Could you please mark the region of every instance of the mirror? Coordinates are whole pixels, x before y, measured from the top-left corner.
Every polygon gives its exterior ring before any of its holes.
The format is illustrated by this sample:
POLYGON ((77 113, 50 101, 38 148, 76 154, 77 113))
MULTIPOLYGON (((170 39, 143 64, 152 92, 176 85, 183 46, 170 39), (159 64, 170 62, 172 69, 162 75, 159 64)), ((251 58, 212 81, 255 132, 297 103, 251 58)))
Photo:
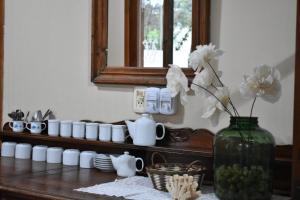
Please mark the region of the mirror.
MULTIPOLYGON (((138 50, 137 57, 137 67, 163 67, 164 54, 170 53, 171 61, 167 64, 175 64, 184 67, 188 67, 188 57, 191 50, 192 40, 192 8, 193 0, 175 0, 164 5, 164 0, 140 0, 131 2, 124 0, 108 0, 108 38, 107 61, 107 66, 125 66, 125 49, 129 49, 124 46, 127 45, 136 45, 138 50), (126 15, 131 15, 129 8, 133 6, 137 8, 132 17, 136 17, 136 23, 137 32, 135 33, 130 31, 130 26, 126 25, 125 24, 126 15), (133 37, 137 37, 136 44, 125 44, 125 35, 129 32, 134 35, 133 37), (169 52, 164 52, 164 45, 167 38, 172 38, 170 48, 173 50, 169 52), (171 19, 169 23, 164 25, 165 18, 171 19), (163 12, 168 12, 167 14, 163 12)), ((132 37, 130 35, 126 37, 132 37)))
POLYGON ((195 49, 196 45, 208 43, 210 0, 92 0, 92 56, 91 79, 93 83, 112 84, 152 85, 165 85, 166 81, 165 77, 169 64, 176 64, 184 67, 184 72, 191 80, 194 75, 193 71, 188 66, 188 56, 191 51, 195 49))

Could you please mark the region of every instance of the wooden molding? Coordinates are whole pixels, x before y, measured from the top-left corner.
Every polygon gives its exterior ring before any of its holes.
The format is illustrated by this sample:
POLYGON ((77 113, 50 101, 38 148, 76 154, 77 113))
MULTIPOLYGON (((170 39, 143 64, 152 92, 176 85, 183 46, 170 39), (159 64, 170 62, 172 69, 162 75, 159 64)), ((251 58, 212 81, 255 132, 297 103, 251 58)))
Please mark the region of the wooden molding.
POLYGON ((139 60, 139 55, 140 49, 139 42, 140 34, 138 34, 140 29, 139 25, 140 25, 139 21, 137 20, 139 16, 139 0, 125 0, 125 28, 124 32, 125 38, 125 50, 124 48, 125 55, 125 66, 139 66, 140 61, 139 60))
POLYGON ((173 12, 174 6, 174 0, 164 0, 163 9, 163 35, 164 33, 163 40, 163 67, 168 67, 168 63, 169 64, 173 63, 173 36, 174 16, 173 12))
POLYGON ((108 0, 93 0, 92 3, 92 22, 91 53, 91 61, 92 65, 91 70, 91 81, 94 81, 94 78, 98 76, 99 72, 104 70, 106 68, 107 50, 106 52, 108 45, 108 29, 107 25, 108 15, 108 0))
MULTIPOLYGON (((91 81, 96 84, 114 84, 137 85, 153 85, 162 86, 166 85, 166 81, 165 77, 167 72, 167 66, 164 68, 146 68, 140 67, 134 64, 141 62, 137 58, 137 51, 138 47, 130 45, 132 40, 137 41, 139 37, 130 37, 131 34, 137 36, 136 29, 133 28, 125 30, 125 45, 126 43, 125 59, 126 67, 120 67, 106 66, 107 50, 108 23, 107 19, 108 7, 108 0, 92 0, 92 51, 91 81), (134 51, 132 54, 129 49, 134 51)), ((208 43, 209 35, 209 18, 210 0, 194 0, 195 8, 193 8, 192 20, 193 28, 192 39, 193 37, 192 49, 194 49, 196 45, 208 43)), ((132 19, 128 14, 125 17, 125 24, 131 27, 130 24, 137 24, 137 21, 132 19)), ((184 71, 190 80, 195 75, 191 69, 186 68, 184 71)), ((133 1, 125 0, 125 6, 127 7, 131 5, 133 1)), ((136 9, 136 6, 130 9, 136 9)))
POLYGON ((4 0, 0 0, 0 36, 0 125, 2 128, 3 118, 3 82, 4 74, 3 76, 4 64, 4 12, 5 14, 4 5, 4 0))
MULTIPOLYGON (((166 85, 166 81, 165 77, 168 70, 167 68, 160 69, 156 68, 149 68, 129 67, 109 67, 102 70, 100 74, 100 75, 96 77, 93 81, 94 83, 107 84, 115 84, 136 85, 154 85, 161 86, 166 85)), ((183 70, 189 79, 192 80, 194 76, 194 73, 192 69, 185 69, 183 70)))
POLYGON ((297 191, 296 188, 300 186, 300 114, 299 116, 300 110, 300 77, 300 25, 300 4, 298 1, 297 8, 297 20, 296 41, 296 50, 295 75, 295 79, 294 100, 294 128, 293 133, 294 131, 293 138, 293 159, 292 180, 292 194, 295 200, 297 191))

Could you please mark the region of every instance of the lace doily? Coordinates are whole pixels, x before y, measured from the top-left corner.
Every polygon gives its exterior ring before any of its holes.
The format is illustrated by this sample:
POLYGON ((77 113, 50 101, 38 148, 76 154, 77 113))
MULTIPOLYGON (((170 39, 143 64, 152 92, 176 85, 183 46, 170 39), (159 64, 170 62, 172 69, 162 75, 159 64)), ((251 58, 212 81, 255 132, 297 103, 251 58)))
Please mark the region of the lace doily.
MULTIPOLYGON (((151 200, 155 199, 160 200, 171 200, 171 196, 166 192, 162 192, 154 189, 150 179, 145 177, 136 176, 132 177, 123 179, 112 182, 96 185, 90 187, 75 189, 75 191, 83 192, 102 195, 122 197, 133 200, 151 200)), ((202 196, 196 200, 218 200, 218 198, 214 195, 211 187, 202 187, 202 196)), ((286 200, 289 198, 281 197, 274 197, 273 200, 286 200)))

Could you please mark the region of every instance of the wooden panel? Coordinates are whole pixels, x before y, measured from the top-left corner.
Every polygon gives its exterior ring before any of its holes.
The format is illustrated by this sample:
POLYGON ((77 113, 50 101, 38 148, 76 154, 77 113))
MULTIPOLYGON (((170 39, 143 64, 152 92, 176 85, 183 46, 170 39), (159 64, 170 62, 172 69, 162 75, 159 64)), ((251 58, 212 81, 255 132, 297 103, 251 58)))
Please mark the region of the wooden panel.
POLYGON ((140 62, 139 60, 140 56, 139 53, 141 48, 139 44, 140 39, 138 38, 140 37, 139 30, 140 30, 139 23, 139 18, 140 14, 139 10, 140 4, 139 5, 140 0, 125 0, 125 50, 124 48, 125 54, 125 66, 139 66, 140 62))
POLYGON ((293 196, 295 197, 296 193, 296 189, 295 188, 300 185, 300 5, 298 1, 297 10, 297 17, 296 46, 296 55, 295 76, 295 80, 294 101, 294 125, 293 146, 293 157, 292 186, 293 196))
MULTIPOLYGON (((19 142, 26 142, 34 144, 44 144, 50 146, 61 146, 67 148, 74 148, 74 145, 81 150, 91 150, 113 152, 123 153, 125 150, 140 151, 145 151, 156 152, 169 153, 187 155, 192 155, 200 157, 212 157, 213 134, 209 131, 205 129, 200 129, 194 130, 186 128, 180 129, 172 129, 166 128, 166 135, 164 139, 163 143, 158 141, 157 146, 137 146, 132 144, 132 140, 130 138, 123 144, 109 142, 93 141, 89 141, 85 139, 66 138, 58 137, 51 137, 45 134, 35 135, 31 134, 27 131, 23 133, 13 133, 7 122, 4 126, 2 134, 1 133, 2 140, 11 140, 19 142)), ((125 124, 124 121, 113 123, 116 124, 125 124)))
POLYGON ((202 44, 206 44, 209 42, 210 16, 210 0, 193 0, 192 20, 192 50, 195 50, 197 45, 202 44))
POLYGON ((4 0, 0 0, 0 125, 2 128, 3 114, 3 77, 3 71, 4 65, 3 67, 4 61, 4 0))
POLYGON ((95 169, 79 169, 76 167, 64 166, 60 164, 48 164, 45 162, 33 162, 30 160, 25 160, 9 158, 0 158, 0 189, 1 199, 28 199, 51 200, 64 200, 73 199, 82 200, 86 199, 97 200, 106 200, 123 199, 121 198, 111 197, 78 192, 73 191, 73 189, 91 186, 97 184, 114 181, 116 178, 116 173, 103 173, 95 169))
POLYGON ((173 63, 173 36, 174 16, 174 12, 173 14, 174 6, 174 0, 164 0, 163 9, 163 34, 163 67, 168 67, 169 64, 173 63))
POLYGON ((92 63, 91 72, 91 81, 93 81, 95 77, 99 74, 99 72, 105 69, 106 68, 107 60, 108 35, 108 23, 107 25, 108 17, 108 0, 93 0, 92 3, 92 30, 91 45, 92 43, 91 58, 92 63))
MULTIPOLYGON (((168 69, 149 68, 131 67, 108 67, 103 70, 99 76, 95 77, 94 82, 93 80, 94 83, 105 84, 115 84, 136 85, 144 85, 159 86, 163 86, 167 84, 166 79, 165 77, 168 69)), ((194 73, 192 69, 186 69, 182 70, 184 71, 188 78, 190 82, 191 82, 194 76, 194 73)))

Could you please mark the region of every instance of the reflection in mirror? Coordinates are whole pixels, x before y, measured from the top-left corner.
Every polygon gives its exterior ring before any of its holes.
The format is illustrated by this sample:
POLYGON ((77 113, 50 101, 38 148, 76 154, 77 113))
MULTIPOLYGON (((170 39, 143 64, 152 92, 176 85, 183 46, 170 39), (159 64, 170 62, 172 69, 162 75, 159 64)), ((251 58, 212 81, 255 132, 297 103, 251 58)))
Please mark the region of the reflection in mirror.
POLYGON ((136 44, 132 44, 137 46, 136 59, 136 65, 140 67, 163 67, 165 63, 178 65, 184 67, 188 67, 188 56, 191 50, 192 40, 192 4, 193 0, 171 0, 164 4, 164 0, 144 0, 130 1, 131 6, 126 6, 126 0, 108 0, 108 45, 107 66, 125 66, 125 49, 131 49, 125 47, 125 33, 134 34, 136 44), (132 24, 125 24, 126 13, 130 14, 134 3, 137 8, 134 17, 137 17, 135 26, 136 26, 137 33, 128 30, 132 24), (165 58, 167 61, 163 62, 165 58))
POLYGON ((175 64, 184 67, 188 67, 188 57, 191 50, 192 40, 192 0, 174 0, 174 15, 173 36, 173 64, 175 64))

